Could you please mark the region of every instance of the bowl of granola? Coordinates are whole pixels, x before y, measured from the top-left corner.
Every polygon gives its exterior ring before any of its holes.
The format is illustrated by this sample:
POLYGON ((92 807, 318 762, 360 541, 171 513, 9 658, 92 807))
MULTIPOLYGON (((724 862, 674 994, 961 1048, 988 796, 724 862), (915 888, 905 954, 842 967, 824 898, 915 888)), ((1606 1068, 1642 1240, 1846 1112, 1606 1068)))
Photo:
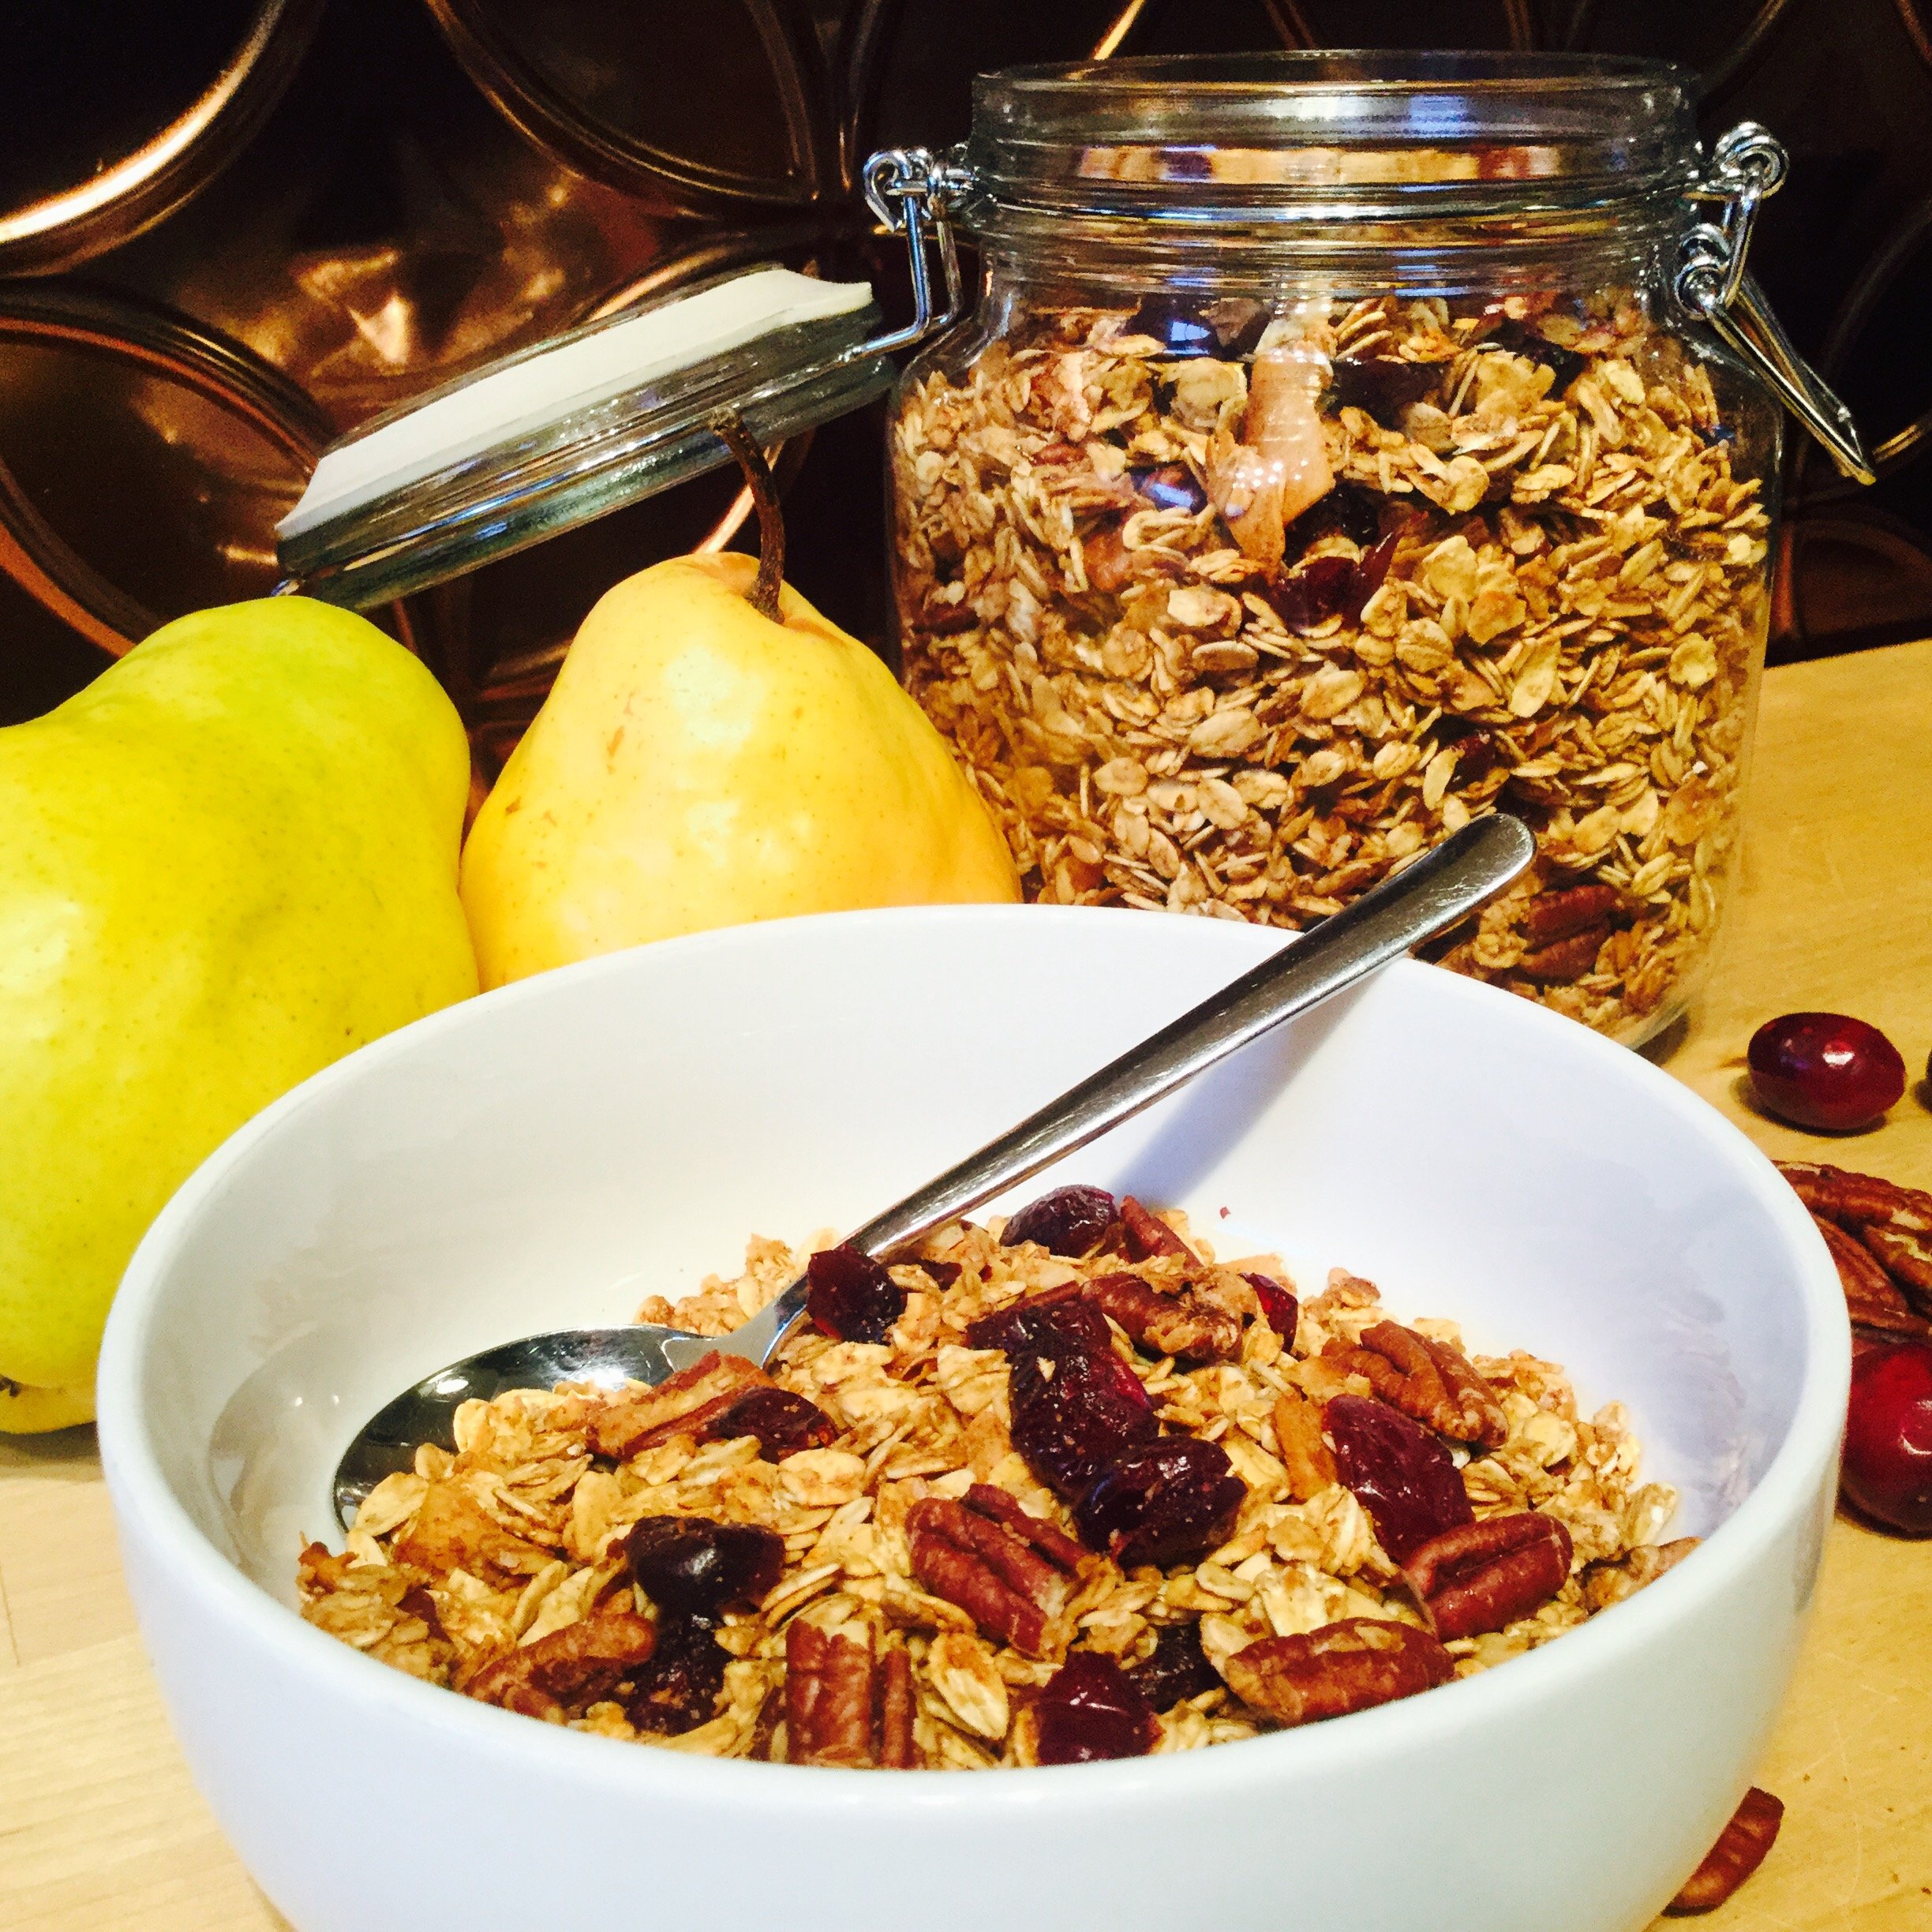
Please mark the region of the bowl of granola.
POLYGON ((102 1361, 103 1449, 145 1640, 196 1777, 264 1891, 302 1932, 453 1926, 542 1911, 719 1926, 974 1925, 1019 1900, 1048 1925, 1322 1923, 1375 1897, 1452 1927, 1614 1932, 1645 1922, 1699 1862, 1747 1784, 1795 1657, 1833 1492, 1849 1354, 1837 1278, 1799 1204, 1732 1128, 1637 1056, 1491 987, 1399 964, 887 1267, 838 1245, 838 1235, 1281 944, 1260 927, 1084 909, 959 908, 834 915, 699 934, 536 978, 410 1028, 320 1075, 238 1134, 181 1192, 131 1265, 102 1361), (721 1335, 804 1271, 811 1313, 766 1371, 719 1353, 660 1387, 568 1384, 477 1400, 337 1530, 329 1479, 356 1427, 410 1379, 522 1333, 644 1317, 721 1335))

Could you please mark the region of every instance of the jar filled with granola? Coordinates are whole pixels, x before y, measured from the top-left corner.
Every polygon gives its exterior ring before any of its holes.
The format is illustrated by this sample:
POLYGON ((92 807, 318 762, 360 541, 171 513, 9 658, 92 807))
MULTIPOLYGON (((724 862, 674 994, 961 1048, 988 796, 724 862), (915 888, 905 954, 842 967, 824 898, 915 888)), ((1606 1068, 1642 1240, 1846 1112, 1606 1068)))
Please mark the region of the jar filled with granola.
POLYGON ((1690 76, 1656 63, 1555 58, 1318 54, 1022 69, 979 81, 972 139, 942 162, 921 155, 930 204, 973 234, 985 268, 977 311, 915 361, 899 386, 890 427, 896 591, 906 682, 975 775, 1038 900, 1189 912, 1298 927, 1331 913, 1474 814, 1504 809, 1533 825, 1541 853, 1533 874, 1444 960, 1634 1043, 1680 1013, 1709 953, 1735 857, 1754 706, 1764 654, 1783 397, 1855 474, 1864 462, 1845 414, 1791 350, 1743 269, 1750 217, 1783 175, 1783 152, 1754 127, 1698 148, 1690 76))

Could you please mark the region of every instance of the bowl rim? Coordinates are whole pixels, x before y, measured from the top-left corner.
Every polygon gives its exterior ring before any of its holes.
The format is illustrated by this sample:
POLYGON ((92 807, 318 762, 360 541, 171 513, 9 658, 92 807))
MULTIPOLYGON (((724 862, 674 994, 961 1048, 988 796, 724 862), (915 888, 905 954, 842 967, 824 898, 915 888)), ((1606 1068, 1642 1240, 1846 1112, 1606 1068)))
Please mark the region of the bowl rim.
MULTIPOLYGON (((1835 1267, 1810 1217, 1766 1155, 1709 1103, 1642 1056, 1552 1011, 1488 985, 1406 958, 1384 969, 1407 983, 1544 1033, 1552 1046, 1611 1067, 1703 1136, 1794 1249, 1804 1311, 1803 1371, 1789 1427, 1762 1477, 1689 1559, 1603 1616, 1499 1668, 1349 1718, 1244 1739, 1241 1747, 1075 1765, 1012 1769, 999 1777, 876 1779, 866 1772, 712 1758, 542 1725, 418 1680, 358 1653, 309 1623, 242 1571, 208 1538, 174 1494, 153 1449, 141 1384, 145 1349, 180 1242, 255 1147, 346 1084, 360 1081, 431 1040, 527 1002, 568 998, 576 986, 652 968, 639 961, 785 944, 802 928, 841 927, 855 938, 897 927, 1143 921, 1145 915, 1126 908, 989 905, 897 908, 812 915, 699 932, 601 956, 511 983, 447 1007, 370 1043, 309 1077, 236 1130, 189 1176, 149 1228, 126 1268, 107 1322, 97 1381, 99 1445, 121 1537, 166 1563, 212 1632, 223 1625, 343 1706, 459 1741, 475 1754, 515 1754, 520 1766, 566 1782, 658 1793, 674 1782, 680 1799, 849 1819, 854 1779, 863 1779, 870 1829, 888 1805, 918 1815, 933 1805, 1054 1803, 1098 1810, 1139 1789, 1149 1775, 1188 1779, 1199 1799, 1272 1775, 1322 1777, 1485 1724, 1503 1723, 1575 1679, 1617 1671, 1726 1591, 1788 1527, 1818 1507, 1820 1482, 1837 1458, 1851 1370, 1850 1335, 1835 1267)), ((1254 926, 1193 919, 1184 929, 1250 938, 1190 939, 1184 944, 1227 947, 1232 975, 1252 962, 1254 926)))

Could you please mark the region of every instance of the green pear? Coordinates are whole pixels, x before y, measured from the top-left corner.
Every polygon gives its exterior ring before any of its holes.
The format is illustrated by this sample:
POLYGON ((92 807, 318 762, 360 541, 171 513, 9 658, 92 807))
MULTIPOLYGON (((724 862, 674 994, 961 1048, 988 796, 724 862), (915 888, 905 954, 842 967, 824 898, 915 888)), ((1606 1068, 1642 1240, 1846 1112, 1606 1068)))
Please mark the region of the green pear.
POLYGON ((92 1371, 109 1304, 133 1246, 175 1188, 228 1134, 292 1085, 361 1044, 477 990, 476 967, 456 891, 458 852, 470 776, 465 732, 451 702, 417 659, 358 616, 290 597, 211 609, 169 623, 52 713, 0 732, 0 1431, 51 1428, 92 1415, 92 1371))

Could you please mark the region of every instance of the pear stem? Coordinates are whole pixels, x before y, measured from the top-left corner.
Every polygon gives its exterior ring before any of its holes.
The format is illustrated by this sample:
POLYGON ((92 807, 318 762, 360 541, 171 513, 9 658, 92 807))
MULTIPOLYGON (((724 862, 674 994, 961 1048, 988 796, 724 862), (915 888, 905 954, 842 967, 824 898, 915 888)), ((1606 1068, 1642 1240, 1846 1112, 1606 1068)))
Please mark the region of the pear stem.
POLYGON ((751 492, 758 518, 760 542, 759 569, 747 600, 763 617, 781 622, 778 592, 783 579, 785 545, 783 516, 777 487, 762 451, 736 412, 725 411, 715 417, 709 425, 735 456, 751 492))

